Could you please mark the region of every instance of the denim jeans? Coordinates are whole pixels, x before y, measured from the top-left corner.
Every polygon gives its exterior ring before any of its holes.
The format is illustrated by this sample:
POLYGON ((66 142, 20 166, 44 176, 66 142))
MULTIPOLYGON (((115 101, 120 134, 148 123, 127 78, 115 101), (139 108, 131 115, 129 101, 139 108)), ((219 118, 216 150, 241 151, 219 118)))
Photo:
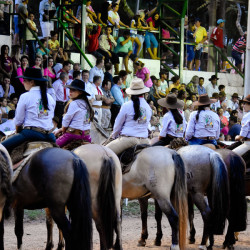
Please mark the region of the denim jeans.
POLYGON ((212 144, 217 145, 217 141, 215 139, 211 140, 207 140, 196 138, 191 138, 193 139, 189 140, 189 145, 199 145, 208 144, 212 144))
POLYGON ((56 142, 56 139, 53 133, 48 134, 44 134, 33 130, 24 129, 19 133, 2 142, 2 145, 10 152, 15 148, 23 143, 27 141, 41 141, 56 142))
POLYGON ((150 32, 146 32, 145 39, 146 49, 150 48, 151 47, 151 43, 153 44, 153 48, 157 48, 158 47, 158 43, 154 34, 150 32))

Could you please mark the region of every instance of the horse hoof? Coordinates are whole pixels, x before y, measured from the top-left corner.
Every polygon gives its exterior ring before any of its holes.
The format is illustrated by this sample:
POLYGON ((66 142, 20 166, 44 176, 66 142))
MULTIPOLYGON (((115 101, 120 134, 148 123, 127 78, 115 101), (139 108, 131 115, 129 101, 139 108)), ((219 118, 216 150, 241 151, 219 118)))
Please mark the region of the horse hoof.
POLYGON ((47 245, 45 249, 46 250, 52 250, 54 248, 54 244, 53 243, 48 245, 47 245))
POLYGON ((145 247, 146 243, 146 241, 142 239, 141 238, 138 242, 137 246, 141 247, 145 247))
POLYGON ((195 239, 194 238, 190 238, 189 240, 189 244, 195 244, 195 239))
POLYGON ((170 250, 180 250, 179 245, 176 245, 172 244, 170 248, 170 250))
POLYGON ((209 246, 208 245, 207 250, 212 250, 213 248, 213 246, 209 246))
POLYGON ((207 249, 206 245, 200 245, 198 249, 206 250, 207 249))
POLYGON ((154 243, 155 246, 161 246, 161 240, 155 240, 154 243))
POLYGON ((227 249, 232 250, 234 250, 234 246, 233 245, 229 245, 228 247, 227 245, 227 249))

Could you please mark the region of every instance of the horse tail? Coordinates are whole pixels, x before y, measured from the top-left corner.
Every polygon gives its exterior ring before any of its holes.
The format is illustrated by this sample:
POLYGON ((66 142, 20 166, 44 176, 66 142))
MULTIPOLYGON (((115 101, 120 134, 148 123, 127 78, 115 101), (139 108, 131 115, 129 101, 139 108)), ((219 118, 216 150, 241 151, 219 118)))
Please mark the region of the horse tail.
POLYGON ((229 202, 229 186, 228 175, 225 163, 219 155, 218 153, 213 152, 211 153, 210 154, 210 161, 212 168, 212 176, 210 198, 211 218, 211 222, 212 230, 213 234, 223 234, 224 229, 225 225, 225 221, 228 214, 229 202))
POLYGON ((174 206, 177 210, 177 212, 179 216, 179 241, 180 249, 185 249, 186 241, 187 225, 188 211, 187 194, 187 190, 186 175, 184 163, 182 159, 179 154, 175 153, 172 156, 175 166, 175 180, 173 189, 174 193, 174 206))
POLYGON ((91 194, 90 190, 89 177, 86 165, 79 157, 72 153, 74 156, 73 160, 74 178, 69 200, 67 203, 67 206, 70 213, 72 234, 71 241, 72 239, 72 248, 77 250, 84 249, 88 250, 92 249, 92 225, 91 194))
POLYGON ((115 198, 115 175, 116 173, 115 164, 112 158, 109 157, 104 159, 101 167, 99 181, 97 196, 98 211, 100 226, 101 226, 107 248, 109 249, 113 247, 113 243, 114 231, 117 221, 117 214, 115 198))
POLYGON ((246 229, 247 223, 247 204, 245 196, 245 163, 241 157, 236 154, 231 152, 230 155, 230 166, 229 170, 230 176, 230 202, 229 221, 230 225, 231 225, 234 232, 243 231, 246 229))

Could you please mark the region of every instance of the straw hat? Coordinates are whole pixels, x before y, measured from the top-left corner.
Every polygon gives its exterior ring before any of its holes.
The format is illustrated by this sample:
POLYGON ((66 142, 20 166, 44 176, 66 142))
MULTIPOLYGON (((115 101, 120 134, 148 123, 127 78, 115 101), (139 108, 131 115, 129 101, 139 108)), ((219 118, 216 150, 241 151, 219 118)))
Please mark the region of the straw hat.
POLYGON ((130 95, 138 95, 146 93, 150 91, 150 89, 149 88, 144 86, 144 83, 142 79, 140 78, 135 78, 131 81, 130 86, 130 87, 126 89, 126 93, 130 95))
POLYGON ((171 109, 183 109, 184 105, 184 102, 181 100, 177 99, 176 95, 174 94, 170 94, 165 98, 163 98, 158 100, 158 104, 163 107, 165 107, 171 109))
POLYGON ((246 96, 243 100, 243 102, 246 102, 250 104, 250 94, 246 96))
POLYGON ((198 101, 193 102, 194 107, 195 106, 199 106, 211 104, 217 102, 217 100, 215 99, 210 99, 207 94, 202 94, 204 95, 200 95, 198 99, 198 101))

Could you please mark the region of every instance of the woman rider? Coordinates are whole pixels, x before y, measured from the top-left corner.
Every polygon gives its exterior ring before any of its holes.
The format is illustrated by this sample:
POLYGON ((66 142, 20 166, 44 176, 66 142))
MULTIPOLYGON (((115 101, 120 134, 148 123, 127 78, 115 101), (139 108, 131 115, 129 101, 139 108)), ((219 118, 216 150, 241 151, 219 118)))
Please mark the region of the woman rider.
POLYGON ((194 102, 193 104, 194 106, 198 106, 198 111, 194 111, 191 113, 186 132, 186 140, 190 142, 188 144, 193 145, 212 144, 217 145, 217 141, 215 141, 219 138, 220 132, 220 119, 218 115, 212 111, 210 109, 210 104, 215 102, 218 101, 214 99, 210 99, 207 94, 204 94, 199 96, 198 101, 194 102))
POLYGON ((169 145, 172 140, 179 137, 183 138, 186 128, 186 121, 185 119, 183 110, 184 106, 184 102, 181 100, 177 99, 176 95, 174 94, 170 94, 165 98, 161 98, 163 99, 158 100, 158 104, 163 107, 167 108, 169 111, 164 115, 162 123, 162 128, 160 132, 159 141, 154 144, 153 146, 162 146, 169 145))
POLYGON ((56 140, 54 135, 51 131, 53 128, 53 124, 52 120, 54 115, 55 102, 51 96, 47 92, 47 85, 46 83, 47 79, 42 78, 42 73, 40 69, 36 68, 27 68, 23 75, 24 76, 19 76, 24 79, 23 82, 25 88, 27 92, 21 95, 19 101, 17 105, 16 111, 15 122, 17 134, 4 141, 2 144, 10 152, 16 147, 20 145, 26 141, 44 141, 55 142, 56 140))
POLYGON ((149 144, 150 142, 148 138, 148 126, 152 115, 152 111, 150 107, 144 98, 144 94, 150 91, 150 89, 144 86, 143 80, 139 78, 134 78, 130 84, 130 88, 126 89, 127 94, 131 95, 131 100, 122 105, 121 109, 115 121, 113 132, 111 136, 114 140, 106 145, 111 149, 118 155, 125 150, 138 144, 149 144))

